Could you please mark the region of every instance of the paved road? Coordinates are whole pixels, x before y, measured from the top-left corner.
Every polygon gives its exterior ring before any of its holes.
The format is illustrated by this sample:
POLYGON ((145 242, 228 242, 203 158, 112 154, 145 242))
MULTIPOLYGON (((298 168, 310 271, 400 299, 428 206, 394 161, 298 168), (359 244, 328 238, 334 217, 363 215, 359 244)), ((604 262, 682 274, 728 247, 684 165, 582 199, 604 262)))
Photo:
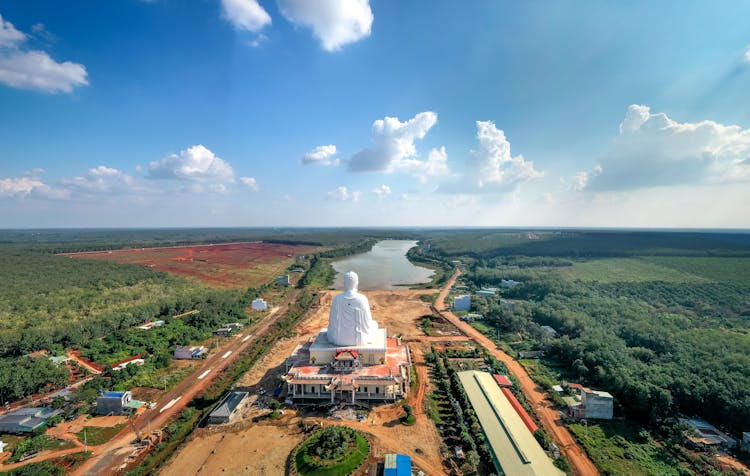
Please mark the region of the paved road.
MULTIPOLYGON (((484 347, 507 366, 509 372, 519 380, 523 394, 534 410, 543 427, 553 438, 560 449, 567 457, 574 473, 581 476, 598 475, 599 471, 565 426, 557 411, 550 407, 546 397, 546 392, 536 385, 525 370, 519 363, 497 347, 494 342, 469 324, 462 321, 450 311, 440 311, 441 315, 458 328, 458 329, 484 347)), ((444 309, 447 295, 460 273, 458 269, 440 293, 434 306, 438 309, 444 309)))
POLYGON ((188 376, 161 397, 154 408, 146 411, 135 419, 132 424, 125 428, 110 441, 101 446, 92 448, 93 456, 73 473, 73 475, 111 475, 125 460, 127 453, 121 450, 131 446, 136 437, 136 432, 143 432, 164 427, 201 391, 208 387, 224 368, 230 365, 245 349, 251 345, 285 314, 278 309, 288 309, 287 303, 298 298, 300 290, 290 289, 283 303, 276 307, 258 323, 236 336, 226 339, 227 343, 220 347, 188 376))

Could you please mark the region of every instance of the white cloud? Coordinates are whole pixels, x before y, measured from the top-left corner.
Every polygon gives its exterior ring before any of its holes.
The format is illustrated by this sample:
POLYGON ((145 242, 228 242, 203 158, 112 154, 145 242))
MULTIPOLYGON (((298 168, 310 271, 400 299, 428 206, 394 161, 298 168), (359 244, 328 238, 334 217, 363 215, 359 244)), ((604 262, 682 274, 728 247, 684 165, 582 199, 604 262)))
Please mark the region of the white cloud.
POLYGON ((12 178, 0 179, 0 195, 5 196, 24 195, 28 195, 35 190, 45 187, 45 184, 40 179, 33 177, 21 177, 17 178, 12 178))
POLYGON ((77 176, 71 179, 64 179, 60 180, 60 184, 71 190, 81 193, 88 194, 99 194, 103 193, 116 194, 120 194, 132 192, 136 190, 143 191, 143 189, 137 185, 134 178, 117 169, 112 168, 102 165, 88 170, 86 174, 82 176, 77 176))
POLYGON ((352 171, 378 171, 391 172, 402 167, 414 169, 416 165, 403 159, 413 159, 418 155, 415 144, 415 140, 424 138, 427 133, 437 122, 437 113, 426 111, 418 114, 412 118, 404 122, 394 117, 387 117, 377 120, 373 123, 371 136, 374 146, 363 150, 357 153, 349 159, 348 168, 352 171))
POLYGON ((533 162, 525 160, 522 155, 512 156, 509 142, 506 138, 503 130, 497 129, 493 121, 476 121, 478 143, 480 149, 472 151, 468 160, 466 171, 458 181, 441 185, 440 192, 472 194, 479 193, 505 193, 513 191, 522 183, 531 180, 542 177, 542 173, 534 169, 533 162))
POLYGON ((395 168, 416 177, 423 183, 427 181, 428 177, 448 176, 451 173, 447 163, 447 153, 444 146, 443 147, 432 149, 428 155, 428 160, 408 159, 404 159, 396 163, 395 168))
POLYGON ((337 51, 343 46, 357 41, 370 35, 372 23, 374 18, 368 0, 319 0, 315 1, 305 0, 277 0, 281 14, 294 24, 311 28, 315 37, 319 39, 325 51, 337 51))
POLYGON ((175 154, 171 154, 157 161, 150 162, 148 169, 148 177, 156 179, 170 179, 204 181, 209 180, 234 182, 234 171, 228 163, 218 157, 210 150, 201 144, 190 147, 175 154))
POLYGON ((3 19, 1 14, 0 16, 0 47, 10 47, 18 45, 26 40, 26 35, 15 28, 13 24, 3 19))
POLYGON ((350 201, 355 202, 359 201, 361 196, 361 192, 357 191, 350 191, 344 186, 338 186, 335 190, 329 191, 326 195, 328 199, 339 201, 350 201))
POLYGON ((744 53, 744 58, 745 62, 750 63, 750 45, 748 45, 744 53))
POLYGON ((727 126, 708 120, 692 123, 681 123, 673 120, 663 113, 652 113, 647 105, 631 105, 628 109, 612 148, 601 160, 594 173, 586 175, 587 180, 578 188, 593 191, 622 190, 670 185, 689 184, 724 183, 750 180, 750 129, 743 129, 735 124, 727 126))
POLYGON ((223 16, 232 24, 235 29, 256 32, 272 22, 271 17, 256 0, 221 0, 223 12, 223 16))
POLYGON ((260 33, 254 39, 247 41, 247 45, 253 48, 259 48, 264 43, 268 41, 268 36, 262 33, 260 33))
POLYGON ((256 179, 252 177, 240 177, 239 179, 240 183, 254 192, 259 192, 260 188, 258 183, 256 179))
POLYGON ((373 193, 377 195, 379 199, 383 198, 387 195, 391 194, 391 189, 388 185, 383 184, 373 189, 373 193))
POLYGON ((52 187, 44 183, 41 179, 36 176, 37 173, 41 173, 41 169, 35 169, 21 177, 0 179, 0 197, 35 197, 51 199, 65 199, 70 197, 70 190, 61 189, 52 187))
POLYGON ((332 145, 324 145, 318 146, 303 156, 302 161, 303 164, 311 164, 329 166, 336 166, 340 165, 340 159, 332 157, 338 152, 336 146, 331 144, 332 145))
POLYGON ((27 36, 16 29, 10 22, 6 21, 0 15, 0 82, 15 88, 35 90, 52 93, 64 92, 71 93, 75 87, 88 85, 87 72, 83 65, 67 61, 59 63, 54 60, 44 51, 32 50, 26 50, 22 48, 27 36))

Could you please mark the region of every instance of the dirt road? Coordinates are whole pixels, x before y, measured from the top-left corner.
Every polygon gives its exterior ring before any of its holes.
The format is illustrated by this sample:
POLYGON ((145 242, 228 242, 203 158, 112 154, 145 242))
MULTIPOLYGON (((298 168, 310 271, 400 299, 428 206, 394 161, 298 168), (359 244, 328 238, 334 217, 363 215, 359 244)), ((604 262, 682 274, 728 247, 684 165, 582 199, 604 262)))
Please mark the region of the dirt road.
MULTIPOLYGON (((598 470, 564 425, 557 411, 550 407, 546 397, 546 393, 536 385, 522 366, 507 354, 496 347, 495 343, 469 324, 463 322, 450 311, 441 311, 441 314, 466 335, 484 347, 507 366, 509 372, 519 380, 523 394, 534 410, 542 425, 569 460, 574 473, 581 476, 598 475, 598 470)), ((435 304, 436 308, 440 310, 445 308, 445 298, 461 272, 457 270, 440 293, 435 304)))

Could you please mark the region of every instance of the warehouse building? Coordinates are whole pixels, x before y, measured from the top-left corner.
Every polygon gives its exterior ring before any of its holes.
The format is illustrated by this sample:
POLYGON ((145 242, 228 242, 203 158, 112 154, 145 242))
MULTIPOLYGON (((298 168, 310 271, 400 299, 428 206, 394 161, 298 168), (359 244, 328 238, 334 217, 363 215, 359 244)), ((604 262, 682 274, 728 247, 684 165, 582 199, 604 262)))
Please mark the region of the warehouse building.
POLYGON ((227 393, 220 402, 208 416, 208 424, 223 424, 231 422, 239 413, 242 408, 242 404, 248 396, 248 392, 240 392, 235 391, 227 393))
POLYGON ((486 372, 472 371, 465 371, 457 373, 465 390, 482 428, 487 438, 487 442, 493 455, 493 462, 499 473, 517 476, 558 475, 564 474, 552 464, 552 460, 548 457, 507 397, 500 389, 492 375, 486 372))
POLYGON ((21 408, 10 412, 0 416, 0 433, 29 433, 44 426, 48 419, 63 412, 53 409, 49 407, 33 407, 29 408, 21 408))

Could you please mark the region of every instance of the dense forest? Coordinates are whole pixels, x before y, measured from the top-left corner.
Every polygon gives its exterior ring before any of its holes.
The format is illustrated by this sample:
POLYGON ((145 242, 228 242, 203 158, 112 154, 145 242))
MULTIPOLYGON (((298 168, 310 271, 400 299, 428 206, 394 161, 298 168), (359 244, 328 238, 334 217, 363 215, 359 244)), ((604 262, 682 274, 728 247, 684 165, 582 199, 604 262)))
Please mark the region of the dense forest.
POLYGON ((67 369, 54 365, 49 359, 25 357, 29 353, 44 349, 54 355, 66 353, 70 349, 79 349, 83 357, 103 365, 109 365, 138 354, 149 357, 143 370, 130 366, 127 372, 115 373, 125 384, 132 381, 138 372, 145 373, 166 367, 171 361, 171 352, 177 346, 200 341, 210 337, 212 330, 227 322, 248 322, 247 307, 266 287, 237 290, 215 289, 181 277, 159 272, 144 266, 75 259, 55 254, 64 251, 106 249, 110 248, 261 239, 294 243, 312 243, 324 245, 329 250, 312 257, 309 270, 300 281, 300 286, 324 287, 334 278, 329 259, 369 250, 378 237, 393 237, 393 231, 373 231, 373 236, 358 230, 335 232, 331 230, 204 229, 200 230, 78 230, 0 231, 0 338, 0 402, 12 401, 43 390, 64 386, 70 377, 67 369), (146 332, 133 327, 151 320, 164 320, 166 324, 146 332), (192 310, 199 311, 178 319, 172 317, 192 310))
POLYGON ((457 242, 441 241, 449 253, 433 245, 431 252, 449 258, 460 257, 469 264, 464 274, 468 285, 474 290, 482 286, 499 286, 502 279, 513 279, 522 283, 491 298, 474 298, 472 307, 486 316, 486 324, 509 336, 521 333, 527 337, 523 345, 546 351, 545 362, 566 377, 613 393, 623 415, 651 425, 681 415, 698 415, 737 434, 750 428, 750 257, 750 234, 693 233, 564 233, 532 239, 516 233, 494 239, 493 244, 483 249, 466 242, 462 236, 457 242), (559 337, 550 337, 540 328, 545 324, 557 330, 559 337), (494 247, 505 239, 505 247, 494 247))

